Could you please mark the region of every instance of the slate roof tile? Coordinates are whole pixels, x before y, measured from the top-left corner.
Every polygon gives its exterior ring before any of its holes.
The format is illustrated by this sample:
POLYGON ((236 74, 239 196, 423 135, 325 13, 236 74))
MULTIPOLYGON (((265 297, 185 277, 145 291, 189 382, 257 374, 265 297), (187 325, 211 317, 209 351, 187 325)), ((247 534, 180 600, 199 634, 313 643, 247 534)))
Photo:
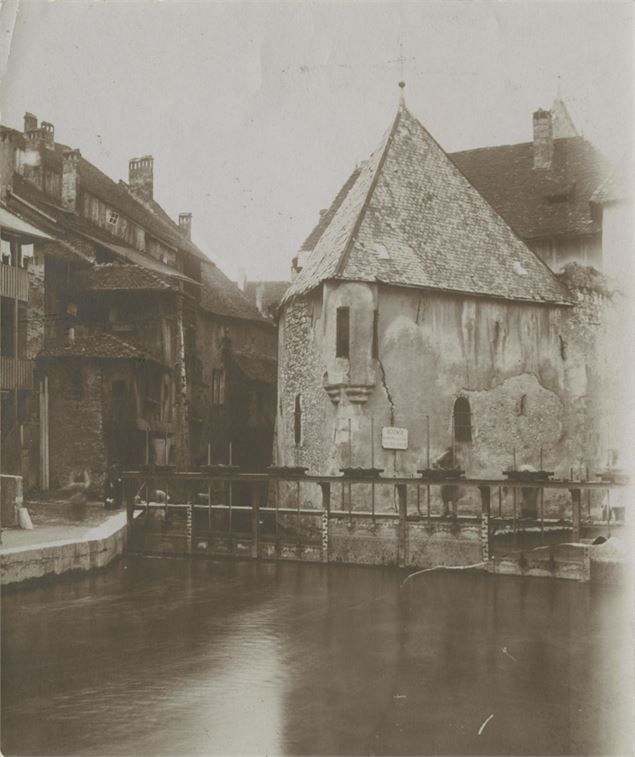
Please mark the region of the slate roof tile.
POLYGON ((601 223, 590 214, 589 202, 594 191, 610 169, 610 164, 597 149, 582 137, 554 139, 554 151, 551 169, 533 169, 533 142, 482 148, 449 154, 450 159, 521 238, 528 239, 565 235, 596 234, 601 231, 601 223))
POLYGON ((112 359, 140 359, 158 362, 147 353, 116 336, 100 330, 96 329, 90 333, 76 336, 74 340, 62 339, 51 339, 47 340, 44 347, 39 354, 38 358, 61 358, 112 359))
POLYGON ((401 105, 389 134, 378 150, 360 167, 358 175, 337 204, 329 210, 330 219, 297 277, 287 290, 285 300, 310 290, 327 278, 382 282, 388 284, 414 286, 527 301, 569 303, 571 296, 550 270, 518 237, 464 176, 420 123, 401 105))

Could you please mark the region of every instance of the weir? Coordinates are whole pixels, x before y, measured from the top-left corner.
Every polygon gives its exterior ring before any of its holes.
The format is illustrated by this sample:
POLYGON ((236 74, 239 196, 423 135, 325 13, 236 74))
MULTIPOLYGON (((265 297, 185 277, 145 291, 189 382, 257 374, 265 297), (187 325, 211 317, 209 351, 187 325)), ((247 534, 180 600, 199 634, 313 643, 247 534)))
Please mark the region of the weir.
POLYGON ((447 478, 440 481, 410 478, 372 478, 363 475, 327 476, 235 473, 183 473, 158 468, 123 473, 129 532, 129 551, 163 555, 185 555, 391 566, 414 569, 481 566, 491 572, 592 580, 592 541, 626 533, 623 509, 611 507, 611 491, 626 486, 618 481, 543 481, 447 478), (455 516, 442 513, 432 502, 431 489, 441 486, 455 486, 479 496, 459 499, 455 516), (518 494, 538 489, 536 512, 529 518, 520 510, 518 494), (558 505, 545 503, 544 490, 554 490, 558 505), (359 508, 360 497, 351 494, 357 488, 370 507, 359 508), (374 504, 380 500, 384 505, 381 510, 374 504))

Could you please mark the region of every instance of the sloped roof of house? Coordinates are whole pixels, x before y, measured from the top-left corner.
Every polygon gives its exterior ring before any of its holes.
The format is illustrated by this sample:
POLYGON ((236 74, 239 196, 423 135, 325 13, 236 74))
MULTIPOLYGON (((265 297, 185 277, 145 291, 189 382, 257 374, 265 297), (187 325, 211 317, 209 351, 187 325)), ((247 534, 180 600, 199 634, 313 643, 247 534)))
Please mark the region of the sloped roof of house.
POLYGON ((633 181, 632 168, 627 160, 622 160, 599 186, 593 194, 590 201, 595 204, 603 204, 625 200, 633 197, 633 181))
POLYGON ((471 184, 422 125, 414 118, 402 102, 391 128, 379 147, 342 189, 328 212, 330 218, 298 276, 286 291, 285 300, 308 291, 328 279, 371 281, 516 300, 567 304, 571 301, 569 293, 549 269, 514 233, 508 225, 471 184))
POLYGON ((179 287, 176 281, 170 277, 159 274, 147 268, 136 265, 110 264, 99 264, 79 272, 76 277, 76 283, 86 291, 113 291, 117 290, 126 291, 132 290, 145 291, 179 291, 179 287))
POLYGON ((240 370, 248 379, 252 381, 274 385, 277 379, 277 361, 275 357, 252 351, 238 351, 234 350, 231 354, 236 364, 240 370))
MULTIPOLYGON (((86 191, 101 199, 155 235, 169 246, 186 251, 203 261, 209 259, 199 248, 182 234, 178 226, 155 201, 144 203, 133 194, 124 182, 116 182, 109 177, 83 156, 79 162, 80 191, 86 191)), ((46 149, 42 150, 42 157, 44 165, 58 172, 62 171, 62 153, 72 148, 56 141, 54 150, 46 149)))
POLYGON ((268 322, 261 314, 255 305, 219 268, 209 261, 201 263, 201 295, 200 304, 203 309, 215 314, 230 317, 264 322, 268 322))
POLYGON ((95 328, 91 333, 76 336, 73 340, 63 339, 51 339, 46 341, 44 348, 40 352, 37 358, 61 358, 65 357, 93 359, 138 359, 159 362, 149 354, 114 335, 95 328))
POLYGON ((601 232, 601 221, 592 217, 589 206, 590 197, 610 169, 610 164, 595 147, 580 136, 555 139, 551 169, 533 169, 534 147, 532 142, 483 148, 453 153, 448 155, 458 168, 522 239, 529 239, 567 235, 594 234, 601 232))

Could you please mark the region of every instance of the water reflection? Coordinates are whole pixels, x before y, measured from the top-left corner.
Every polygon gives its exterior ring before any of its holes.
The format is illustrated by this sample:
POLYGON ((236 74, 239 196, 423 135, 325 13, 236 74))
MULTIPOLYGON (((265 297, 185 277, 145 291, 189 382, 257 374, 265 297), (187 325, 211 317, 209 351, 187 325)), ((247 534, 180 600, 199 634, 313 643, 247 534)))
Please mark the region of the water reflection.
POLYGON ((628 726, 627 681, 629 642, 627 617, 618 592, 574 583, 450 573, 427 573, 400 588, 401 574, 387 570, 333 566, 144 559, 134 558, 103 574, 5 594, 2 609, 2 746, 4 754, 133 754, 137 755, 286 753, 291 754, 593 754, 626 753, 623 736, 628 726), (493 717, 479 736, 478 730, 491 713, 493 717))

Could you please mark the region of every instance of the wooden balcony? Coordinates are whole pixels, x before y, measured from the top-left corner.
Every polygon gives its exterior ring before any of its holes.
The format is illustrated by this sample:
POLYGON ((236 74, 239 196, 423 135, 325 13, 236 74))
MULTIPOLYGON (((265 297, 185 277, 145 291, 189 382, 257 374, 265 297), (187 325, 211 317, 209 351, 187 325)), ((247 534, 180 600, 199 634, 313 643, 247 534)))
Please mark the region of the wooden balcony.
POLYGON ((30 360, 18 358, 0 356, 0 389, 29 389, 33 388, 34 362, 30 360))
POLYGON ((28 297, 29 285, 28 274, 26 270, 7 265, 0 264, 0 295, 6 297, 23 301, 27 301, 28 297))

